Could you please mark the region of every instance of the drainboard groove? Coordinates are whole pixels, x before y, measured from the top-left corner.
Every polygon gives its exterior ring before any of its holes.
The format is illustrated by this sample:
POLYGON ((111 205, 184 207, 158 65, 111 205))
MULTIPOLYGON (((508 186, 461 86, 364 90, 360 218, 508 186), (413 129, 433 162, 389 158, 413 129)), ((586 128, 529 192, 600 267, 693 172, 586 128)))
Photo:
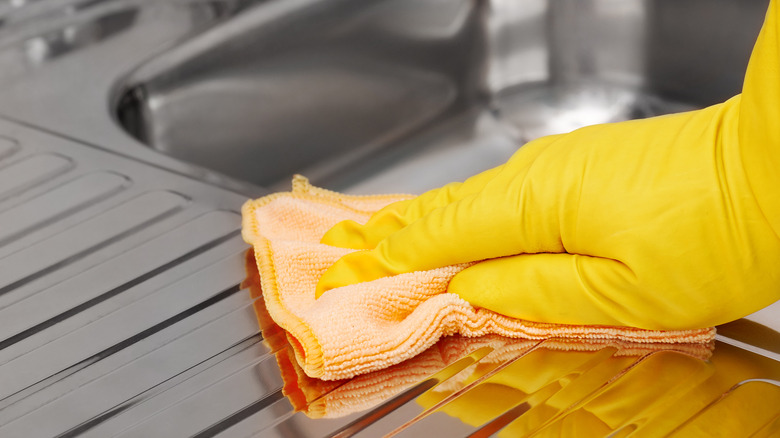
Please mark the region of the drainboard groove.
POLYGON ((30 189, 50 181, 75 168, 76 164, 71 158, 57 153, 41 153, 23 158, 0 169, 0 202, 5 201, 30 189))
POLYGON ((263 341, 263 337, 261 333, 257 333, 246 338, 232 345, 221 352, 198 363, 187 369, 152 387, 132 398, 102 413, 74 428, 58 436, 63 438, 79 436, 99 425, 129 410, 180 383, 195 374, 226 359, 235 354, 258 343, 263 341))
POLYGON ((276 402, 285 398, 281 388, 230 416, 218 423, 204 430, 193 436, 193 438, 210 438, 226 430, 236 424, 271 405, 276 402))
POLYGON ((0 405, 0 409, 32 393, 40 390, 51 384, 77 372, 125 348, 162 330, 208 307, 241 290, 240 285, 235 285, 194 306, 172 317, 142 331, 126 339, 47 378, 20 390, 0 400, 5 403, 0 405))
POLYGON ((0 213, 0 221, 4 226, 0 233, 0 246, 4 246, 80 212, 108 199, 129 188, 132 184, 132 180, 127 176, 113 172, 97 172, 80 176, 34 198, 22 204, 0 213))
POLYGON ((105 293, 68 310, 42 323, 36 325, 4 340, 0 342, 0 350, 25 339, 33 335, 81 312, 97 304, 113 297, 166 271, 191 259, 196 256, 217 246, 225 242, 238 235, 240 231, 234 231, 195 249, 153 270, 139 276, 105 293))
POLYGON ((99 250, 124 239, 150 226, 174 215, 184 209, 188 201, 186 197, 167 191, 160 191, 142 195, 91 220, 78 225, 77 232, 64 233, 28 248, 23 254, 15 253, 3 259, 14 265, 27 267, 20 269, 19 274, 9 274, 11 278, 19 276, 0 289, 0 296, 12 291, 88 256, 99 250), (48 248, 49 260, 32 264, 32 256, 44 247, 48 248), (107 232, 97 233, 93 230, 112 230, 117 229, 115 233, 107 232), (133 214, 141 214, 137 221, 133 214), (76 244, 75 251, 67 253, 76 244), (119 217, 118 224, 111 222, 119 217), (79 238, 84 239, 80 242, 72 242, 79 238))

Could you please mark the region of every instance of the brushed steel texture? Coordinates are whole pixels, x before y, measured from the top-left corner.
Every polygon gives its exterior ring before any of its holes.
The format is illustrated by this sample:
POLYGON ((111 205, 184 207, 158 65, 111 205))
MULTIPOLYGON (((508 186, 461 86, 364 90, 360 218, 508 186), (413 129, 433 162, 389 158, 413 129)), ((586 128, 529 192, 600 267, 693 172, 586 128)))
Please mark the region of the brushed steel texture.
POLYGON ((431 348, 440 361, 347 381, 324 384, 295 373, 285 332, 270 321, 264 309, 251 252, 240 236, 240 205, 248 198, 287 188, 290 174, 303 171, 315 184, 352 193, 422 191, 500 164, 528 139, 589 124, 649 116, 710 105, 737 92, 767 0, 163 0, 37 0, 0 3, 0 436, 174 436, 223 437, 422 436, 555 435, 593 412, 616 437, 661 430, 683 434, 739 408, 735 422, 759 437, 779 434, 780 379, 780 304, 719 328, 713 356, 707 362, 680 351, 647 351, 625 356, 615 345, 585 346, 592 351, 560 352, 555 340, 535 342, 492 361, 496 348, 465 342, 458 350, 445 340, 431 348), (320 418, 329 409, 341 416, 320 418))

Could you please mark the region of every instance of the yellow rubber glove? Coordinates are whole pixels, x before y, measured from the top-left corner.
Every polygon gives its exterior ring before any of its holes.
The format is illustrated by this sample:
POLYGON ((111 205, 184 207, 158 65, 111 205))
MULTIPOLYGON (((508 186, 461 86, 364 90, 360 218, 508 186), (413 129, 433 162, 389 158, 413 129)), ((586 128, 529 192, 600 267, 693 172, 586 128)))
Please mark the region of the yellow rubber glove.
POLYGON ((721 104, 693 112, 583 128, 572 133, 539 139, 521 148, 506 164, 458 184, 452 184, 380 210, 365 226, 347 222, 338 225, 323 236, 323 244, 366 250, 344 256, 324 274, 317 287, 317 296, 333 288, 397 274, 480 260, 456 276, 448 288, 474 305, 514 317, 541 322, 630 326, 651 329, 687 329, 716 325, 744 316, 780 299, 780 121, 780 38, 777 27, 780 16, 776 0, 772 0, 766 21, 752 54, 742 94, 721 104))

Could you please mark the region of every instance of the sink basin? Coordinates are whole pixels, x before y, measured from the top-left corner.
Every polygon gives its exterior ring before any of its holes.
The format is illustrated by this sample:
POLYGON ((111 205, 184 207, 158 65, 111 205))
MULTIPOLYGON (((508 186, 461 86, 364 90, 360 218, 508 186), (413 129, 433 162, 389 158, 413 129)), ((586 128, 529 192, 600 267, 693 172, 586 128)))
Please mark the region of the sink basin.
POLYGON ((468 176, 505 161, 523 143, 540 136, 572 130, 582 126, 694 109, 724 100, 739 92, 750 50, 761 25, 768 1, 704 0, 555 0, 497 1, 447 0, 323 1, 267 1, 153 59, 125 78, 114 97, 117 120, 126 131, 154 150, 272 190, 287 187, 291 174, 303 173, 318 185, 349 192, 418 192, 468 176))

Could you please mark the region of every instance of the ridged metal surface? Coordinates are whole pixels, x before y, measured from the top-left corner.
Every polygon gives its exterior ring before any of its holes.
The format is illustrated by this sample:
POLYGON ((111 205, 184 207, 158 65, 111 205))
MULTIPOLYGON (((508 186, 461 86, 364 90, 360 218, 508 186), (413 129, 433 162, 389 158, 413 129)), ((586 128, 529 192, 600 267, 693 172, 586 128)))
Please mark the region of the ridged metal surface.
MULTIPOLYGON (((207 412, 213 404, 211 400, 224 400, 247 391, 264 394, 257 401, 205 431, 205 437, 219 431, 222 436, 492 436, 670 436, 774 436, 780 433, 780 362, 739 348, 725 337, 714 344, 664 345, 620 343, 588 343, 558 339, 539 342, 492 337, 472 338, 446 337, 420 355, 396 366, 344 381, 325 382, 305 376, 296 362, 283 330, 272 321, 260 300, 255 304, 264 337, 264 356, 244 370, 194 395, 128 432, 132 436, 177 435, 172 425, 199 421, 192 412, 207 412), (284 377, 269 382, 260 378, 275 367, 267 362, 274 362, 284 377), (257 383, 266 382, 263 392, 257 383)), ((263 295, 249 253, 247 285, 254 296, 263 295)), ((179 436, 195 435, 194 429, 179 436)))
POLYGON ((0 205, 0 371, 0 436, 54 436, 68 431, 213 358, 257 336, 258 328, 251 305, 252 299, 238 287, 245 275, 243 259, 246 248, 239 235, 240 215, 224 205, 238 206, 246 198, 91 147, 1 121, 0 131, 9 135, 4 138, 0 168, 2 195, 0 205))
POLYGON ((719 341, 710 360, 701 360, 710 351, 702 346, 667 347, 620 344, 588 344, 447 338, 411 361, 349 381, 323 382, 306 377, 296 365, 284 333, 265 312, 253 257, 239 237, 239 215, 225 205, 239 206, 244 197, 130 159, 7 122, 0 122, 5 141, 0 177, 6 179, 0 211, 0 266, 0 436, 167 436, 376 436, 391 433, 402 435, 488 436, 492 434, 554 436, 576 432, 578 436, 628 436, 653 436, 708 428, 713 418, 727 412, 742 432, 766 437, 780 433, 780 362, 719 341))

